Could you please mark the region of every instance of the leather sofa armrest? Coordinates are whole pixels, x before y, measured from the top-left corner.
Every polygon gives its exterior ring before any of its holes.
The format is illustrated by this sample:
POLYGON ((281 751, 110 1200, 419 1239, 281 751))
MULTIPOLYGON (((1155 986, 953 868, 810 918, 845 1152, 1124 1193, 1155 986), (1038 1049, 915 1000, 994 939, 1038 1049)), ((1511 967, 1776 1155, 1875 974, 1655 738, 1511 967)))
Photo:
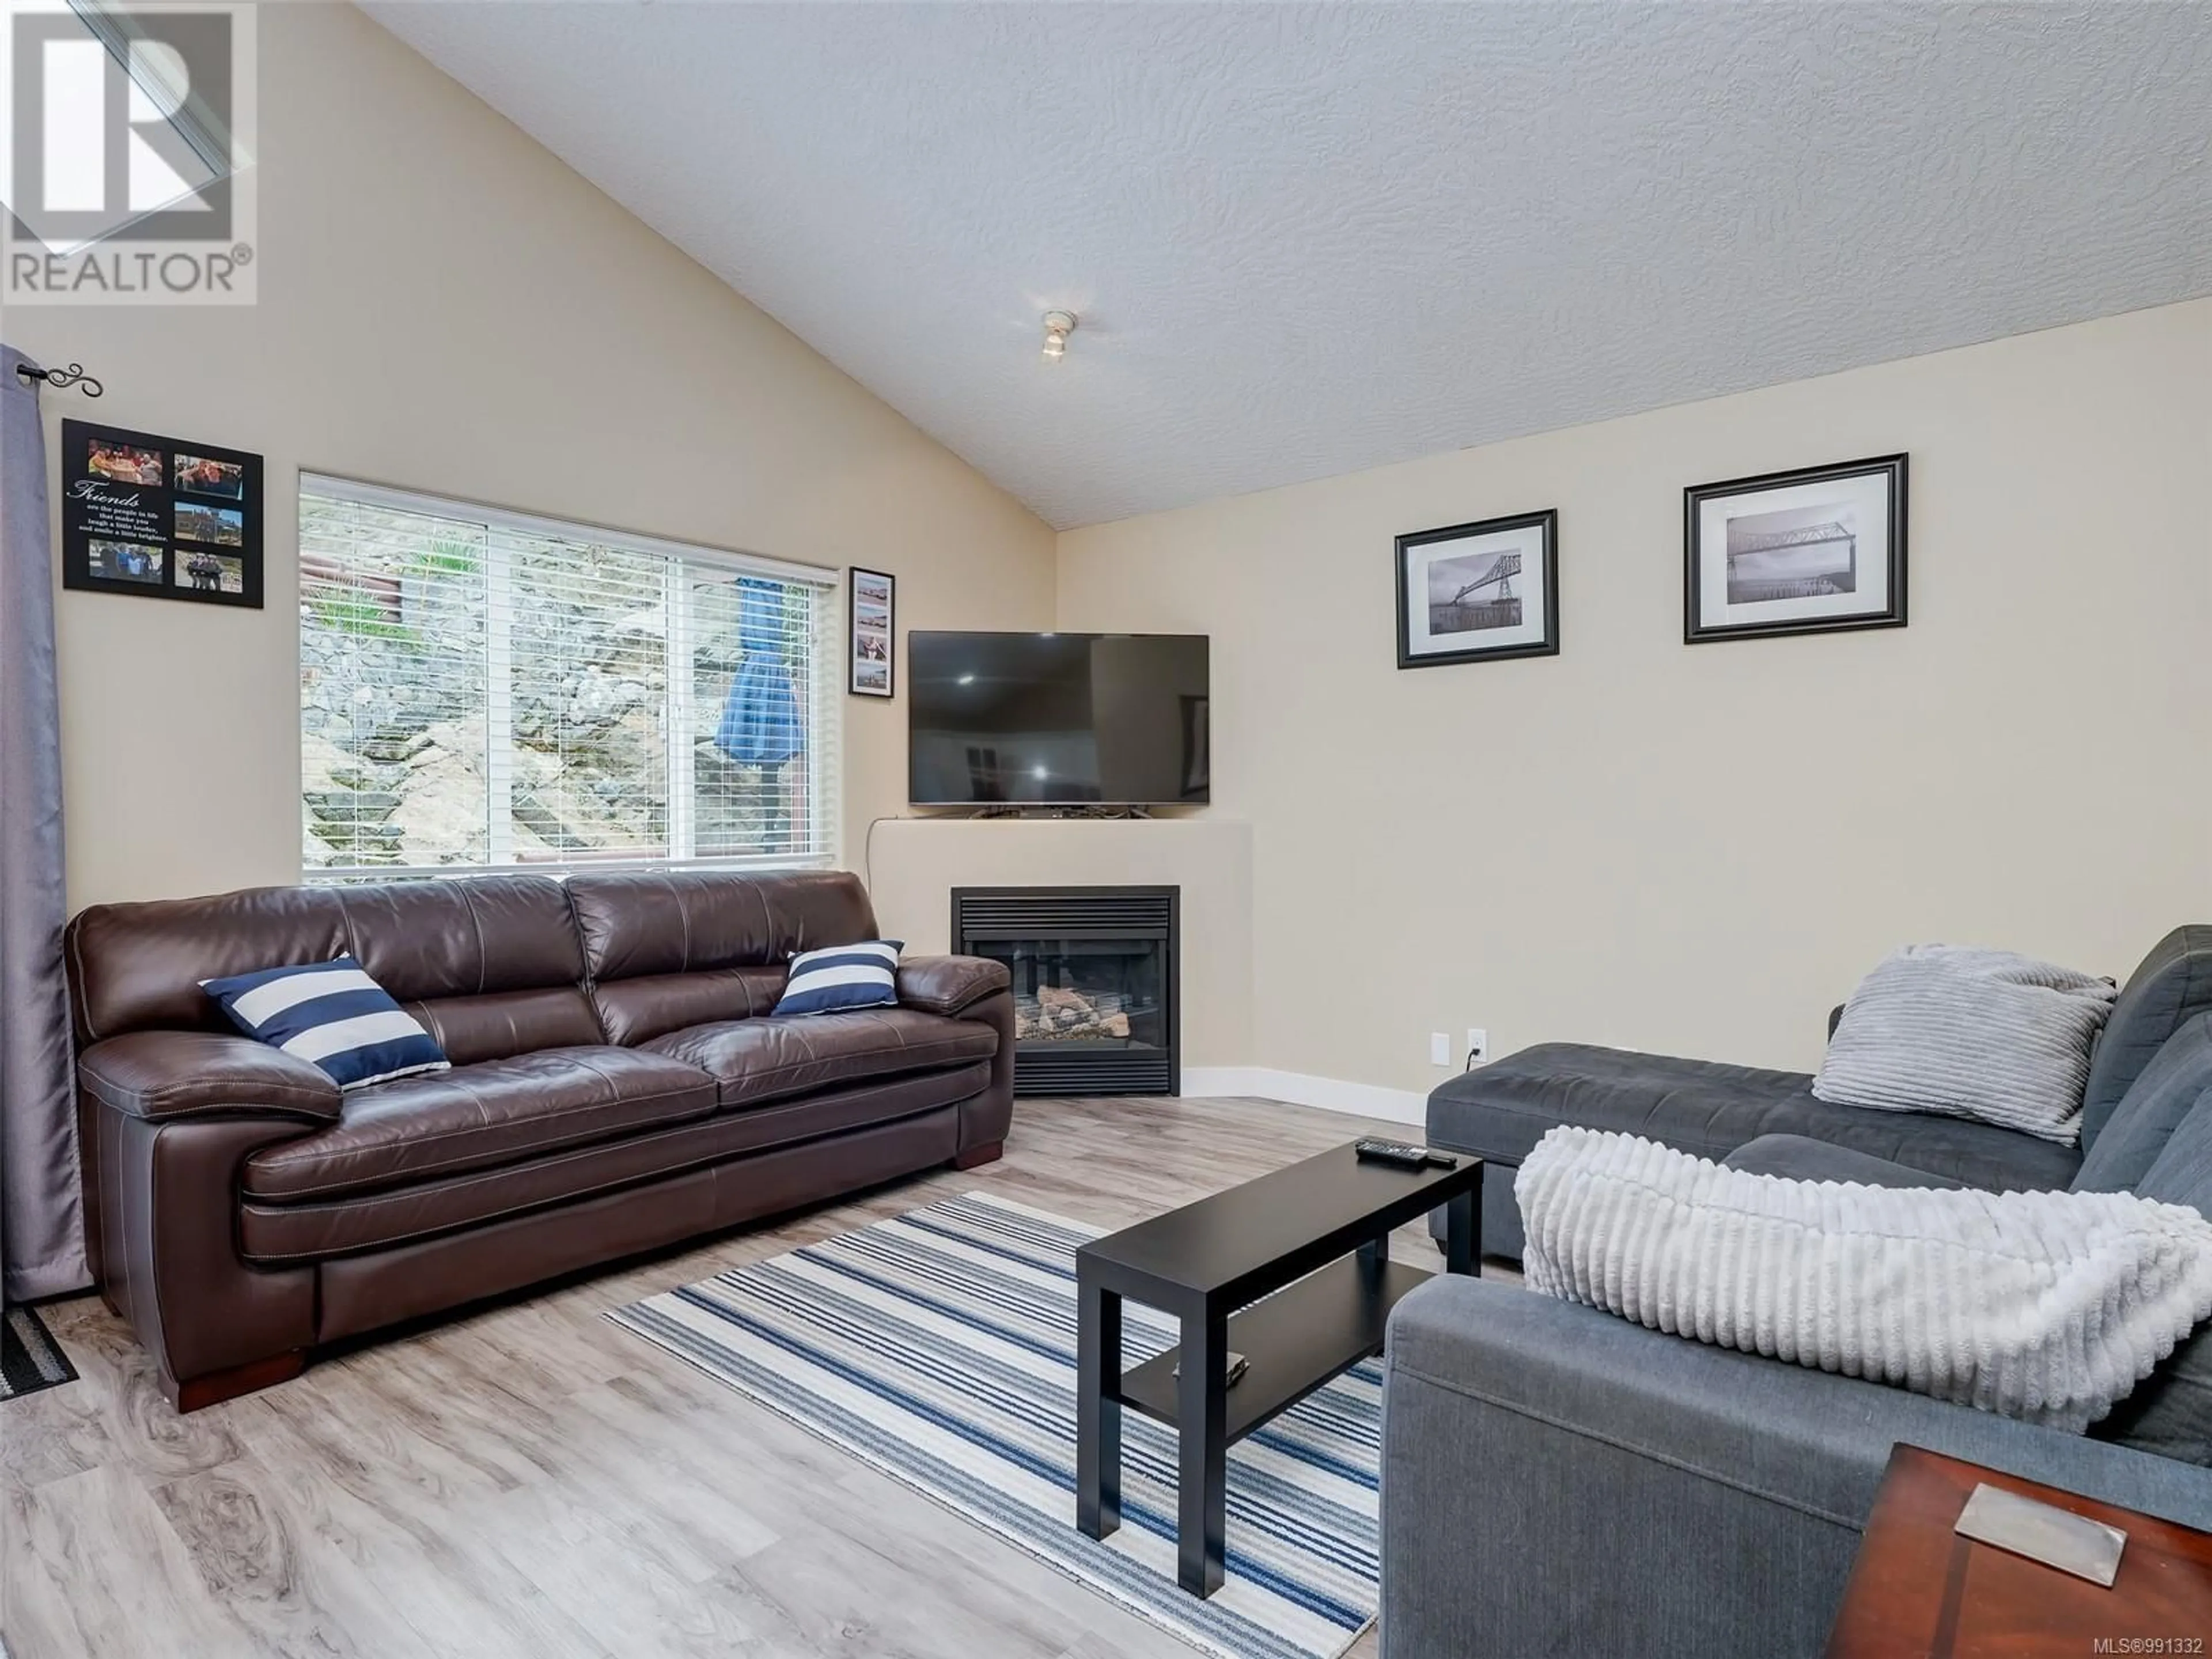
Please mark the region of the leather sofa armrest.
POLYGON ((943 1016, 957 1016, 977 1002, 1010 988, 1010 974, 1005 963, 987 958, 957 956, 935 956, 906 958, 896 968, 896 988, 899 1004, 943 1016))
POLYGON ((132 1117, 155 1122, 214 1114, 271 1114, 319 1122, 338 1120, 342 1095, 335 1081, 313 1064, 243 1035, 173 1030, 150 1030, 126 1034, 95 1042, 79 1056, 78 1076, 84 1091, 103 1104, 132 1117))

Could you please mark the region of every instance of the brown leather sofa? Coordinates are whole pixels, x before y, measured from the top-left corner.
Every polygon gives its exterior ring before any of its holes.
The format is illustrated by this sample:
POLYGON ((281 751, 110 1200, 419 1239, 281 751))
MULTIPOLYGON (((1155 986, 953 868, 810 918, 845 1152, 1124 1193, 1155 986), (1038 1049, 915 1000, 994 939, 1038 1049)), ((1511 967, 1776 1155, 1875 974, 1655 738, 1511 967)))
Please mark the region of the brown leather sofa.
POLYGON ((902 963, 896 1009, 773 1019, 791 952, 875 937, 877 926, 863 887, 849 874, 619 873, 251 890, 205 898, 93 907, 71 922, 66 943, 75 1012, 88 1231, 101 1293, 155 1357, 171 1402, 185 1412, 295 1376, 317 1346, 945 1164, 966 1168, 998 1158, 1012 1118, 1012 1009, 1002 963, 949 956, 902 963), (440 1039, 453 1068, 342 1093, 319 1068, 238 1033, 198 985, 200 979, 351 955, 440 1039))

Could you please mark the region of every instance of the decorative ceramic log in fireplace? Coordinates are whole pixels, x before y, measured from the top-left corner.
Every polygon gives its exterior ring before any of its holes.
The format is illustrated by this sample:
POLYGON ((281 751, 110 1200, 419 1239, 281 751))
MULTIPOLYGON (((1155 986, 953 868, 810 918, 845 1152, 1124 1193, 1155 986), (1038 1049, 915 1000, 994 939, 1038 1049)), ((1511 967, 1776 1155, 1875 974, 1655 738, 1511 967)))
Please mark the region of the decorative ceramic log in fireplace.
POLYGON ((1002 960, 1010 969, 1016 1009, 1017 1095, 1176 1094, 1179 1091, 1177 936, 1179 889, 1173 887, 1086 887, 957 889, 952 893, 951 934, 957 951, 1002 960))

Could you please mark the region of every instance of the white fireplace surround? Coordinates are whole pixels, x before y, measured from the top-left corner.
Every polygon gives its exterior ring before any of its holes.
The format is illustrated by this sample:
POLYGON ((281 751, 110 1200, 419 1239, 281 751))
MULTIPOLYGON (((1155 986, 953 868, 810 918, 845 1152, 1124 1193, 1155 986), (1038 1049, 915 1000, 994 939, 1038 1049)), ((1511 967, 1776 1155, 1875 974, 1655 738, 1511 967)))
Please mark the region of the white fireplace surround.
POLYGON ((1182 1093, 1187 1097, 1254 1096, 1412 1124, 1422 1122, 1425 1101, 1420 1093, 1256 1066, 1253 1062, 1252 832, 1249 823, 1207 813, 1188 817, 1121 820, 988 819, 933 816, 885 819, 874 826, 863 864, 880 927, 917 955, 947 951, 951 942, 951 892, 957 886, 1173 885, 1180 888, 1182 1093))

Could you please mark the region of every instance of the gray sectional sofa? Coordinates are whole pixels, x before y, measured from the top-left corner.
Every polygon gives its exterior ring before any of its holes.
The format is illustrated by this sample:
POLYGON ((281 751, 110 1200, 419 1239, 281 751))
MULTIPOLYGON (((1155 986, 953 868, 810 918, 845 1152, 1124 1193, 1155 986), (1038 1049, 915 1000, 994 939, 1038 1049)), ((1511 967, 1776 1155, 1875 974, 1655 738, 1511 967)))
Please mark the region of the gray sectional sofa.
MULTIPOLYGON (((2212 1529, 2212 1324, 2203 1328, 2087 1437, 2063 1434, 1882 1386, 1694 1343, 1497 1281, 1442 1277, 1402 1302, 1391 1321, 1386 1368, 1382 1494, 1383 1659, 1454 1659, 1464 1654, 1784 1656, 1820 1652, 1892 1446, 1911 1443, 2212 1529)), ((1570 1044, 1540 1045, 1439 1087, 1428 1103, 1429 1141, 1485 1158, 1484 1252, 1518 1259, 1522 1242, 1512 1175, 1539 1137, 1559 1122, 1636 1133, 1756 1172, 1886 1185, 2130 1191, 2212 1212, 2212 927, 2170 933, 2127 981, 2093 1058, 2079 1150, 1969 1120, 1833 1107, 1812 1097, 1810 1076, 1570 1044)))

